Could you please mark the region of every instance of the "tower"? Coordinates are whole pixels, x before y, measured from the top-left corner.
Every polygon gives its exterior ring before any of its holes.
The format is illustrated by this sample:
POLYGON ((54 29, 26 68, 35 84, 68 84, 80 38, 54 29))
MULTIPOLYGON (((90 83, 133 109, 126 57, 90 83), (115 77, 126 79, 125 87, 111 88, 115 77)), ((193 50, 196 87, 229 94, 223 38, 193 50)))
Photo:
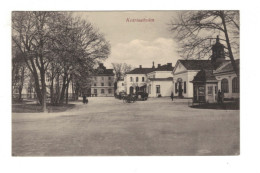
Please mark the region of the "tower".
POLYGON ((219 36, 217 36, 215 45, 212 46, 212 55, 211 60, 213 64, 219 63, 224 61, 225 60, 224 49, 224 45, 220 43, 219 38, 219 36))

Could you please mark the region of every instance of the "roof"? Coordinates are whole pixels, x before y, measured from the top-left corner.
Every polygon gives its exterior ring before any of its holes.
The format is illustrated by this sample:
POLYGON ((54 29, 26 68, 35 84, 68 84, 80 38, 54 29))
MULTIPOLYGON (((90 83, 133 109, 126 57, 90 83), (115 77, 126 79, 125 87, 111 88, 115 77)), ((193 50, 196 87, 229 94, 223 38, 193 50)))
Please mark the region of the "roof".
POLYGON ((98 68, 94 70, 94 72, 93 76, 114 76, 113 69, 98 68))
MULTIPOLYGON (((223 64, 218 68, 216 70, 214 73, 215 74, 221 73, 234 72, 234 71, 231 61, 227 61, 227 62, 223 64)), ((238 59, 236 59, 235 62, 236 65, 238 70, 240 69, 240 60, 238 59)))
POLYGON ((213 73, 213 70, 207 70, 201 69, 203 70, 200 70, 194 78, 192 82, 217 82, 217 81, 213 73))
POLYGON ((180 63, 188 70, 199 70, 203 69, 210 70, 214 69, 214 67, 211 62, 210 60, 179 60, 180 63))
POLYGON ((151 72, 155 70, 155 68, 136 68, 126 73, 127 74, 146 74, 151 72))
POLYGON ((172 64, 168 65, 170 64, 166 64, 164 65, 163 65, 159 67, 158 67, 153 71, 173 71, 174 67, 172 67, 172 64))
POLYGON ((173 79, 173 77, 170 77, 166 78, 149 78, 150 81, 172 81, 173 79))

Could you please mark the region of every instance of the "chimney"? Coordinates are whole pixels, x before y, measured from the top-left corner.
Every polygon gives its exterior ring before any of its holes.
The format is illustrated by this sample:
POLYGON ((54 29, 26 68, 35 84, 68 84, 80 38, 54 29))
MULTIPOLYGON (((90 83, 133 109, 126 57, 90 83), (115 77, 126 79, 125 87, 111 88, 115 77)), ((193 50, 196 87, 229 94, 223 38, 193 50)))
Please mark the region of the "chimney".
POLYGON ((158 64, 158 68, 161 67, 161 64, 158 64))
POLYGON ((142 67, 142 65, 139 65, 140 70, 142 67))
POLYGON ((99 67, 103 67, 104 66, 103 63, 99 63, 99 67))
POLYGON ((153 62, 153 64, 152 68, 155 68, 154 64, 154 60, 153 62))
POLYGON ((172 63, 167 63, 168 68, 169 67, 172 67, 172 63))

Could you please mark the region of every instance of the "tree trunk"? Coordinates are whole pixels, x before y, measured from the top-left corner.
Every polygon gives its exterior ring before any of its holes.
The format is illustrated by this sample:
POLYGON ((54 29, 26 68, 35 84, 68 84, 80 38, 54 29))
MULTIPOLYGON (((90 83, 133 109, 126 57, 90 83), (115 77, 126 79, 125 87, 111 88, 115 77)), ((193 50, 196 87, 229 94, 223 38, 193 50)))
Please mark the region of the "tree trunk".
POLYGON ((42 70, 41 68, 40 72, 41 76, 41 81, 42 91, 41 89, 42 93, 42 100, 41 104, 42 106, 42 110, 43 112, 47 112, 46 99, 47 99, 46 90, 45 74, 44 69, 43 68, 42 70))
POLYGON ((231 63, 235 72, 239 78, 239 72, 236 65, 233 55, 232 50, 230 43, 230 42, 227 29, 225 20, 225 16, 223 11, 220 11, 220 16, 222 20, 222 23, 224 28, 224 32, 226 40, 228 50, 230 59, 231 61, 231 63))
POLYGON ((66 81, 67 77, 65 76, 64 75, 63 80, 62 89, 60 95, 59 103, 63 103, 64 101, 65 92, 66 86, 66 81))

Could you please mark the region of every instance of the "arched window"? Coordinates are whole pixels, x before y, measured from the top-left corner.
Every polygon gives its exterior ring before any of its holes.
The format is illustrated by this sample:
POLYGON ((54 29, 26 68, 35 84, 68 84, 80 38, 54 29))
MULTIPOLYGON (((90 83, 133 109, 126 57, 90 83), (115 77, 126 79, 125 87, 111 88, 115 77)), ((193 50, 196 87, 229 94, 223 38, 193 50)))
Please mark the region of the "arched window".
POLYGON ((238 77, 236 77, 232 79, 232 93, 239 93, 239 84, 238 77))
POLYGON ((227 79, 222 79, 221 82, 221 91, 225 93, 228 93, 229 92, 228 81, 227 79))

